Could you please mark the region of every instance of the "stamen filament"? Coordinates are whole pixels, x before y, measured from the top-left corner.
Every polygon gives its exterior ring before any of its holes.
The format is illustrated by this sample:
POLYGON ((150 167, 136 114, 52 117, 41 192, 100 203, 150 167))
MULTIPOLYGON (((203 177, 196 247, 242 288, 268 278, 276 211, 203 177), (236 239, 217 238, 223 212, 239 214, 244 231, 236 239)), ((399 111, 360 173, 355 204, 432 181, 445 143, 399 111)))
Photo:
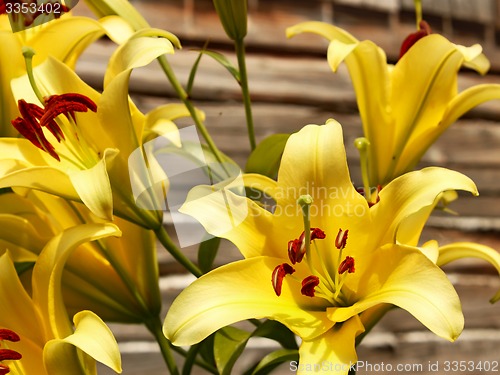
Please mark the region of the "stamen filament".
POLYGON ((335 289, 335 284, 331 277, 331 273, 327 270, 326 265, 322 258, 316 243, 314 242, 315 249, 320 261, 321 267, 324 275, 326 276, 326 281, 321 274, 317 273, 324 285, 328 285, 330 287, 328 291, 332 294, 335 289))

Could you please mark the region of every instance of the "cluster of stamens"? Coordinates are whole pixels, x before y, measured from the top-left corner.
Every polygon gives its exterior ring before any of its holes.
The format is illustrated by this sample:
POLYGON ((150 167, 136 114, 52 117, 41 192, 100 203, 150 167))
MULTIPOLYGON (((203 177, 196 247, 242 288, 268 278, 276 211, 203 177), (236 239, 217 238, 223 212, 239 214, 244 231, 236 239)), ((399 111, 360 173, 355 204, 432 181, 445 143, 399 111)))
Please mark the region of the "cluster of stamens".
POLYGON ((44 98, 44 108, 32 103, 27 103, 24 99, 18 100, 18 106, 21 116, 11 121, 16 130, 38 148, 45 151, 60 162, 59 156, 56 152, 54 147, 46 138, 42 128, 46 128, 55 138, 58 142, 65 140, 65 136, 55 119, 61 114, 76 124, 75 112, 86 112, 90 109, 93 113, 97 111, 97 105, 89 98, 83 95, 75 93, 67 93, 60 95, 54 95, 44 98))
POLYGON ((328 271, 326 264, 314 241, 318 240, 322 240, 326 238, 326 234, 321 228, 309 228, 307 217, 306 222, 306 228, 297 239, 288 241, 288 256, 292 266, 288 263, 283 263, 275 267, 272 273, 272 285, 277 296, 281 296, 283 281, 285 276, 294 274, 295 269, 292 265, 300 263, 305 259, 313 274, 299 281, 301 285, 301 294, 305 296, 312 297, 318 296, 326 299, 334 304, 340 303, 339 300, 340 291, 344 282, 346 273, 353 273, 355 270, 355 259, 347 255, 343 260, 342 255, 343 249, 346 247, 349 231, 340 229, 335 240, 335 246, 338 250, 338 267, 335 271, 335 275, 328 271), (319 257, 320 270, 316 270, 314 265, 319 263, 312 263, 313 254, 310 245, 314 243, 316 250, 315 256, 319 257), (306 234, 308 229, 309 235, 306 234))
MULTIPOLYGON (((20 338, 16 333, 8 329, 0 329, 0 362, 11 360, 20 360, 22 357, 22 355, 16 351, 6 348, 2 348, 2 341, 19 342, 20 338)), ((8 365, 0 363, 0 375, 8 374, 11 371, 8 365)))

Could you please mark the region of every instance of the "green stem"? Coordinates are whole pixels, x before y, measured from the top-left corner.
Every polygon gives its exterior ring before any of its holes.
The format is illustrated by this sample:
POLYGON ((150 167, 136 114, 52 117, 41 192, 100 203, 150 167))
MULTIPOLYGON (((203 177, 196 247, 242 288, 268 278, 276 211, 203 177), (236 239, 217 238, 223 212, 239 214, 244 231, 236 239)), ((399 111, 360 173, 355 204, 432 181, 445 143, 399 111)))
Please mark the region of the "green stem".
POLYGON ((422 19, 422 1, 420 0, 414 0, 415 9, 416 19, 416 24, 417 30, 420 30, 420 23, 422 19))
POLYGON ((170 238, 170 237, 163 226, 154 231, 157 238, 169 253, 181 264, 190 272, 197 277, 199 277, 203 274, 201 270, 183 254, 170 238))
POLYGON ((221 165, 229 177, 229 173, 225 168, 223 161, 224 160, 219 149, 218 149, 205 126, 199 117, 197 112, 191 101, 189 99, 188 95, 178 80, 173 71, 165 56, 160 56, 158 59, 159 63, 175 91, 188 110, 198 130, 202 135, 211 151, 217 160, 221 165))
POLYGON ((149 320, 145 321, 145 325, 152 334, 159 345, 162 355, 171 375, 179 375, 179 371, 171 350, 170 343, 164 335, 162 331, 162 327, 161 320, 157 317, 153 317, 149 320))
POLYGON ((23 57, 24 55, 25 61, 26 69, 29 81, 33 91, 41 103, 44 103, 44 99, 43 96, 38 88, 37 84, 36 84, 33 72, 33 65, 32 61, 33 57, 36 53, 31 47, 24 46, 22 49, 23 57))
MULTIPOLYGON (((218 370, 214 367, 207 363, 203 360, 196 358, 193 363, 215 375, 219 374, 218 370)), ((171 345, 171 349, 177 353, 181 355, 187 359, 187 357, 191 355, 191 350, 187 351, 179 347, 178 347, 171 345)), ((193 348, 200 345, 201 344, 197 344, 191 347, 192 348, 193 348)), ((199 350, 195 350, 196 352, 199 350)))
POLYGON ((240 82, 244 105, 249 139, 252 152, 256 148, 256 144, 252 111, 250 93, 249 94, 248 78, 246 66, 245 53, 245 47, 243 38, 235 40, 235 45, 238 64, 240 76, 240 82))
POLYGON ((368 162, 369 164, 368 149, 370 146, 370 142, 365 137, 361 137, 356 139, 354 143, 359 152, 360 156, 360 161, 362 177, 364 193, 365 198, 369 202, 371 202, 371 186, 369 173, 369 169, 368 162))

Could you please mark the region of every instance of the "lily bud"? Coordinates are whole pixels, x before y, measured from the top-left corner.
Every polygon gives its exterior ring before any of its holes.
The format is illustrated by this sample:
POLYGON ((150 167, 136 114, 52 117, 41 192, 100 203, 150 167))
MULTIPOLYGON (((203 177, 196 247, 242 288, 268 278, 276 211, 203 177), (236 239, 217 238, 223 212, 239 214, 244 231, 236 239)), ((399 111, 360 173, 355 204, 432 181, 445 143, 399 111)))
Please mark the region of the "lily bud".
POLYGON ((226 33, 231 40, 241 40, 247 35, 247 0, 213 0, 214 5, 220 20, 226 33))

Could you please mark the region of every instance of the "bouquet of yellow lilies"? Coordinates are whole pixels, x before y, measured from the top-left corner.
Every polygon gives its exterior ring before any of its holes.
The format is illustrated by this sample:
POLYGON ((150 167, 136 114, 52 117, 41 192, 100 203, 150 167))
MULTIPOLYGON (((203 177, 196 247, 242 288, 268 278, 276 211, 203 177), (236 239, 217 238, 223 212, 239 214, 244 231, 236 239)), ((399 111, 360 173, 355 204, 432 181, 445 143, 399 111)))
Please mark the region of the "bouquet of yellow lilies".
MULTIPOLYGON (((349 173, 341 123, 327 118, 322 125, 306 125, 295 134, 276 134, 256 143, 244 46, 247 32, 247 0, 212 0, 222 25, 235 47, 237 67, 222 54, 204 49, 199 56, 208 55, 224 66, 240 84, 251 150, 245 171, 219 149, 206 128, 204 112, 192 105, 189 88, 182 85, 167 57, 182 46, 178 38, 168 31, 153 28, 127 0, 85 0, 97 19, 71 15, 74 2, 1 0, 0 5, 0 193, 0 374, 33 375, 58 375, 97 374, 97 361, 120 373, 122 369, 120 350, 107 322, 142 324, 153 334, 170 374, 189 374, 196 366, 212 374, 230 374, 251 337, 267 337, 281 346, 256 361, 244 374, 267 374, 282 363, 294 361, 297 374, 355 374, 358 357, 355 348, 388 311, 397 307, 409 312, 436 335, 453 342, 463 330, 464 319, 458 294, 441 267, 465 256, 487 260, 500 274, 500 254, 494 249, 467 241, 440 246, 436 241, 421 242, 421 232, 437 205, 456 199, 455 190, 478 194, 475 183, 464 174, 437 166, 414 170, 426 151, 453 122, 477 105, 500 97, 500 84, 482 84, 457 92, 457 73, 463 65, 485 75, 490 66, 479 45, 464 48, 429 30, 416 0, 418 30, 404 41, 397 64, 389 64, 383 50, 370 40, 360 41, 342 28, 320 22, 304 22, 287 29, 287 37, 311 32, 329 40, 327 60, 334 73, 343 62, 349 71, 364 132, 354 141, 360 155, 362 180, 355 186, 349 173), (143 113, 129 96, 129 83, 133 70, 158 61, 178 100, 143 113), (165 314, 160 293, 157 242, 168 251, 178 264, 198 278, 178 295, 165 314), (107 65, 101 92, 84 82, 75 71, 76 62, 87 46, 106 36, 116 45, 107 65), (202 170, 205 179, 179 200, 170 186, 176 175, 191 168, 202 170), (212 269, 221 238, 232 241, 243 258, 212 269), (178 228, 176 239, 164 227, 164 217, 168 205, 172 219, 188 217, 200 226, 197 232, 178 228), (194 263, 182 250, 183 244, 199 244, 200 264, 194 263), (194 127, 178 127, 174 121, 183 117, 194 123, 194 127), (232 325, 243 320, 251 323, 245 327, 232 325), (52 15, 58 4, 63 14, 52 15), (174 351, 184 357, 180 365, 174 351), (23 16, 23 8, 35 11, 23 16), (329 363, 328 369, 313 364, 329 363)), ((199 58, 190 77, 192 84, 199 58)), ((500 300, 500 291, 490 301, 500 300)))

